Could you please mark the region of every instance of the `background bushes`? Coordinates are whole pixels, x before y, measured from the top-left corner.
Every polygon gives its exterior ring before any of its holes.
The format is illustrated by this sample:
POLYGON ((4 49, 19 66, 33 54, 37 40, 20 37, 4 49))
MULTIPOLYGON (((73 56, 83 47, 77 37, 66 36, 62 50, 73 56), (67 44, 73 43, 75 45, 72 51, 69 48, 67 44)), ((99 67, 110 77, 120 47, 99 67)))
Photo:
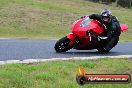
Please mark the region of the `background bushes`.
POLYGON ((120 6, 124 8, 131 8, 132 6, 132 0, 88 0, 90 1, 98 3, 107 4, 108 5, 114 3, 118 4, 116 5, 119 6, 120 6))

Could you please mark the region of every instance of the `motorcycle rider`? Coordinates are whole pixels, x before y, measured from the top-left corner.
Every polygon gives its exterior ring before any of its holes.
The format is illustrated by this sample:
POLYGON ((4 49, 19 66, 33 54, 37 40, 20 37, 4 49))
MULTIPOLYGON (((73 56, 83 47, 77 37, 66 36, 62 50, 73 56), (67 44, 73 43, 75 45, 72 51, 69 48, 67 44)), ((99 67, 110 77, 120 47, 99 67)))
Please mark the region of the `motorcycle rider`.
MULTIPOLYGON (((102 47, 101 51, 104 52, 108 53, 114 46, 118 43, 120 34, 121 33, 121 29, 119 23, 119 22, 115 16, 112 16, 111 11, 107 9, 105 9, 100 13, 102 14, 93 14, 89 15, 89 18, 95 20, 99 21, 99 22, 105 26, 105 30, 103 34, 101 36, 97 36, 91 35, 91 41, 96 41, 100 42, 100 43, 102 47)), ((100 48, 99 46, 98 48, 100 48)))

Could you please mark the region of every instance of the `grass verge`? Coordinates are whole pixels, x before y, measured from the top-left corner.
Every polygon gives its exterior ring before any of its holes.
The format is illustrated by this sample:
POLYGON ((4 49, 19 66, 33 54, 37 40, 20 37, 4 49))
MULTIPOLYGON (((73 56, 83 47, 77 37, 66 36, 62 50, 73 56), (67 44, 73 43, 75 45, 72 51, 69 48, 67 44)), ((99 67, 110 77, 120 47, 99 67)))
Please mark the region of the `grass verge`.
POLYGON ((131 36, 132 30, 132 22, 131 17, 132 13, 131 9, 126 9, 118 7, 112 6, 102 5, 104 4, 93 3, 86 0, 0 0, 0 37, 21 38, 34 38, 38 39, 53 38, 59 38, 64 36, 71 31, 70 30, 71 25, 74 21, 82 16, 94 13, 100 13, 101 10, 105 8, 109 8, 112 10, 113 14, 114 15, 115 15, 120 19, 121 23, 126 23, 129 27, 129 29, 125 34, 121 35, 121 40, 124 41, 132 41, 132 34, 131 36))
MULTIPOLYGON (((82 86, 80 86, 77 84, 75 79, 78 72, 78 68, 81 64, 82 67, 84 67, 88 74, 131 74, 132 76, 132 60, 130 59, 117 59, 103 58, 105 59, 91 60, 80 60, 58 61, 46 62, 42 63, 26 64, 15 64, 1 65, 0 68, 0 88, 79 88, 82 86)), ((85 88, 131 88, 132 84, 132 83, 128 84, 87 84, 83 86, 81 87, 85 88)))

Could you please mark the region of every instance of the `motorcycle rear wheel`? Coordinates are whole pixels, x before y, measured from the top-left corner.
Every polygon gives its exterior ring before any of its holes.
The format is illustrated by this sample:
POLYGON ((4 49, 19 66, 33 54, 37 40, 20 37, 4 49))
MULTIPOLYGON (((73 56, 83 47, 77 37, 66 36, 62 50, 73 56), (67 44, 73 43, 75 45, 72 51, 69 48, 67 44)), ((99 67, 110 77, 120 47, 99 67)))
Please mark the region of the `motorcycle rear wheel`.
POLYGON ((109 50, 106 50, 102 47, 96 49, 98 50, 98 51, 102 53, 107 53, 105 54, 109 53, 109 50))
POLYGON ((54 47, 56 52, 60 53, 61 52, 65 52, 73 48, 73 46, 69 44, 70 40, 70 38, 69 40, 66 36, 62 38, 56 42, 55 47, 54 47))
POLYGON ((109 52, 112 48, 116 46, 119 40, 119 37, 117 36, 115 37, 113 37, 108 43, 111 48, 110 49, 106 49, 102 46, 96 49, 100 52, 105 53, 109 53, 109 52))

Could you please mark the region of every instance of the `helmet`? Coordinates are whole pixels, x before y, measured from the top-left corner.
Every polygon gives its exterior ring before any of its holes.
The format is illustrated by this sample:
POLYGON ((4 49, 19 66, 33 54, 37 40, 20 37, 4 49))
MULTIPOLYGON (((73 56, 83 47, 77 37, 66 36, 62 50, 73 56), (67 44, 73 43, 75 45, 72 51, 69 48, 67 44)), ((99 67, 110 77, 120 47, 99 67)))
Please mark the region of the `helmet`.
POLYGON ((111 11, 107 9, 104 9, 101 13, 101 18, 104 23, 109 23, 111 20, 111 11))

